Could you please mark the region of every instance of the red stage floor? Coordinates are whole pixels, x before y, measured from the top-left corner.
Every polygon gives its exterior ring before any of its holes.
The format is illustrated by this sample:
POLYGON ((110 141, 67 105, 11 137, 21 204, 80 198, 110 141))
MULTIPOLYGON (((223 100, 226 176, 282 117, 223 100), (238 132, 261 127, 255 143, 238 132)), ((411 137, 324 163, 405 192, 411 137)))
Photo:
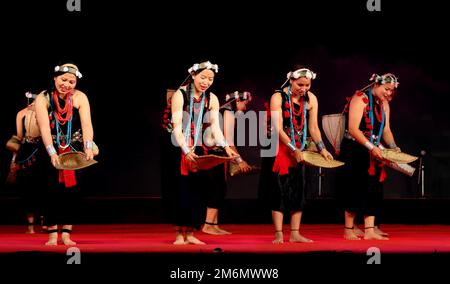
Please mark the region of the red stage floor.
MULTIPOLYGON (((222 227, 234 233, 232 235, 220 236, 207 235, 201 232, 195 233, 198 238, 207 243, 207 245, 184 245, 178 246, 172 245, 174 234, 171 226, 165 224, 137 225, 116 225, 80 225, 75 227, 73 238, 77 243, 76 247, 83 253, 214 253, 219 247, 221 252, 228 253, 275 254, 319 252, 342 252, 365 253, 369 247, 377 247, 381 253, 404 253, 408 254, 423 253, 450 253, 450 226, 438 225, 384 225, 382 229, 390 234, 390 241, 347 241, 342 238, 343 229, 341 225, 302 225, 301 232, 304 236, 313 239, 313 243, 288 243, 289 226, 285 227, 285 243, 281 245, 275 245, 271 243, 273 236, 273 229, 271 225, 226 225, 222 227)), ((0 226, 0 253, 29 252, 66 252, 67 247, 60 245, 56 247, 48 247, 43 245, 48 235, 40 233, 32 235, 24 234, 25 226, 0 226)))

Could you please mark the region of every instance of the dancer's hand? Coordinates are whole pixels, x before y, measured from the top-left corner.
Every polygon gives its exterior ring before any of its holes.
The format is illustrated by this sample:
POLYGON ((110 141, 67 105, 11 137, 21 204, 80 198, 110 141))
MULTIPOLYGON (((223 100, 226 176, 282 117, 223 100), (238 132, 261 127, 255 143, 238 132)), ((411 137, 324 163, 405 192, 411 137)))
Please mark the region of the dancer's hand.
POLYGON ((322 149, 322 151, 320 153, 327 161, 334 160, 333 156, 325 149, 322 149))
POLYGON ((93 159, 94 156, 93 151, 92 149, 86 148, 84 151, 84 152, 86 155, 86 160, 88 161, 92 159, 93 159))
POLYGON ((190 152, 185 155, 186 159, 190 162, 195 162, 196 164, 196 158, 198 158, 198 156, 192 151, 190 152))
POLYGON ((378 147, 374 147, 371 151, 370 153, 377 159, 379 160, 383 160, 385 158, 383 158, 381 149, 378 147))
POLYGON ((229 147, 225 147, 225 150, 228 156, 228 157, 235 158, 239 157, 239 156, 234 150, 229 147))
POLYGON ((50 156, 52 165, 56 168, 58 165, 59 167, 60 162, 59 164, 59 157, 56 153, 50 156))
POLYGON ((196 172, 198 167, 197 164, 197 160, 195 160, 199 157, 192 151, 185 155, 185 157, 189 165, 190 169, 194 172, 196 172))
POLYGON ((294 153, 295 158, 298 163, 302 162, 304 160, 302 152, 298 149, 296 149, 294 153))
POLYGON ((250 171, 251 169, 251 168, 248 164, 247 162, 243 161, 238 164, 240 171, 245 173, 250 171))

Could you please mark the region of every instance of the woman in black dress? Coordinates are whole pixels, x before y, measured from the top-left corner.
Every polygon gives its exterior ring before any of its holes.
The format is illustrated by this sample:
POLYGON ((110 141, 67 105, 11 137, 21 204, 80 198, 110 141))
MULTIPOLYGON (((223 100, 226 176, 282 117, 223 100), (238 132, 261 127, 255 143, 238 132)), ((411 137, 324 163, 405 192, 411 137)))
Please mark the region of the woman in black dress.
POLYGON ((354 231, 354 220, 357 213, 363 214, 365 227, 364 239, 385 240, 389 239, 375 232, 375 216, 379 214, 383 183, 386 176, 380 148, 381 138, 391 148, 401 150, 396 146, 390 126, 390 111, 388 100, 398 85, 398 79, 392 74, 385 74, 381 76, 375 75, 371 78, 374 82, 361 91, 357 91, 355 95, 350 99, 345 109, 347 118, 346 130, 340 151, 340 160, 346 164, 338 169, 338 194, 345 212, 345 221, 344 238, 350 240, 360 239, 354 231))
POLYGON ((172 143, 180 148, 179 155, 181 155, 179 188, 178 192, 174 195, 177 213, 173 223, 175 227, 176 234, 174 244, 178 245, 185 244, 205 244, 194 236, 194 230, 200 229, 204 207, 205 192, 212 187, 220 186, 214 176, 214 168, 210 170, 198 170, 196 159, 200 156, 210 154, 218 154, 217 151, 223 152, 228 156, 234 158, 238 156, 229 146, 224 137, 219 124, 219 103, 216 95, 208 91, 214 80, 215 75, 218 71, 218 66, 207 61, 193 65, 188 71, 190 75, 187 83, 178 89, 171 98, 171 121, 173 129, 172 134, 172 143), (214 145, 207 145, 202 141, 203 133, 209 127, 214 139, 214 145))
POLYGON ((278 135, 278 148, 272 169, 276 176, 276 186, 269 188, 273 221, 275 229, 275 235, 274 244, 280 244, 284 242, 282 229, 284 212, 290 212, 290 242, 312 242, 311 240, 302 236, 299 232, 302 214, 305 202, 305 186, 303 168, 299 163, 303 160, 302 151, 306 149, 307 135, 309 133, 322 156, 328 160, 334 158, 325 148, 317 122, 318 110, 318 104, 317 97, 310 90, 312 80, 316 77, 315 73, 306 68, 301 68, 287 74, 287 86, 273 94, 270 101, 271 119, 274 123, 275 129, 273 135, 278 135))
POLYGON ((70 63, 55 66, 53 80, 49 89, 40 93, 36 99, 36 114, 43 142, 51 163, 47 163, 48 209, 46 213, 46 223, 48 227, 49 238, 46 244, 52 246, 57 245, 58 237, 58 224, 61 224, 61 240, 64 245, 73 245, 77 244, 70 238, 72 226, 76 221, 77 214, 80 207, 80 193, 79 178, 80 170, 59 170, 55 168, 59 163, 59 155, 67 152, 78 151, 84 151, 87 160, 92 160, 94 155, 93 130, 89 100, 85 93, 75 89, 77 82, 82 76, 77 66, 70 63))

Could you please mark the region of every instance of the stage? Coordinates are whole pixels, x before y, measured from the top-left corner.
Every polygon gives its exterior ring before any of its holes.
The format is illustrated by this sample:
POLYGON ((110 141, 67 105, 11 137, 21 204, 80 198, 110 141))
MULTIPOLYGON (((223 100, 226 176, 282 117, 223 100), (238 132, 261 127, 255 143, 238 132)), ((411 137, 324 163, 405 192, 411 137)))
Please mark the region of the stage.
POLYGON ((2 262, 13 263, 25 263, 30 262, 64 264, 73 260, 74 253, 80 253, 78 261, 82 264, 113 263, 113 264, 152 263, 152 269, 162 277, 177 267, 199 265, 203 267, 222 265, 237 268, 257 266, 266 268, 289 269, 294 263, 317 264, 363 264, 374 262, 384 264, 395 264, 399 261, 413 263, 450 261, 450 225, 411 225, 389 224, 383 226, 383 230, 391 235, 389 241, 349 241, 343 239, 343 226, 334 224, 306 224, 301 226, 301 234, 313 240, 313 243, 289 243, 289 226, 285 224, 285 244, 273 245, 273 229, 271 224, 235 224, 223 225, 224 229, 231 231, 231 235, 214 236, 198 232, 195 235, 207 245, 173 245, 174 235, 172 227, 168 224, 126 224, 100 225, 77 225, 71 238, 78 243, 71 251, 64 244, 53 247, 44 246, 48 235, 39 232, 40 226, 36 226, 36 234, 25 234, 25 226, 7 225, 0 226, 0 258, 2 262))

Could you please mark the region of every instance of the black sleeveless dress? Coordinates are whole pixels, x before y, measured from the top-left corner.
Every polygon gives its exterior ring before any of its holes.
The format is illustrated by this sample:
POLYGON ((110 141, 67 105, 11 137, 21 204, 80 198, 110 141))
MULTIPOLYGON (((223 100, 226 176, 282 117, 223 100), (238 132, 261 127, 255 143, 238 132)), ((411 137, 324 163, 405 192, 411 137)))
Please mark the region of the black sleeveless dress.
POLYGON ((44 215, 46 191, 46 179, 45 170, 48 166, 48 156, 41 141, 41 137, 27 137, 25 126, 26 120, 24 116, 23 120, 24 122, 23 133, 25 133, 25 137, 19 150, 16 157, 17 175, 16 185, 22 201, 23 213, 29 214, 33 214, 38 217, 44 215))
MULTIPOLYGON (((48 205, 46 215, 46 223, 48 226, 70 224, 75 224, 80 222, 79 217, 79 211, 82 210, 81 203, 81 196, 82 170, 74 170, 76 185, 70 187, 66 187, 64 182, 60 182, 60 171, 56 169, 48 162, 49 167, 47 174, 48 198, 48 205)), ((64 139, 66 135, 71 135, 71 145, 70 147, 72 151, 83 151, 83 145, 81 129, 81 123, 79 113, 77 108, 73 107, 72 122, 72 130, 68 132, 68 122, 64 125, 60 125, 61 132, 64 136, 60 140, 67 141, 64 139)), ((55 148, 58 152, 58 147, 56 141, 56 121, 54 112, 56 108, 55 102, 52 95, 50 95, 50 106, 49 113, 51 116, 50 126, 55 148)), ((58 97, 60 107, 65 108, 65 101, 58 97)))
MULTIPOLYGON (((226 192, 225 173, 224 165, 220 165, 206 171, 200 170, 196 172, 189 172, 187 176, 180 174, 181 157, 182 153, 179 147, 172 145, 172 139, 171 135, 166 135, 166 141, 169 146, 165 145, 164 149, 169 156, 169 159, 163 162, 164 169, 163 172, 162 192, 165 199, 165 204, 169 209, 168 215, 172 224, 176 226, 184 226, 199 229, 204 222, 206 206, 219 207, 223 199, 222 195, 226 192), (172 179, 169 171, 172 171, 172 179), (174 187, 169 189, 168 187, 174 187)), ((214 147, 208 147, 203 144, 195 147, 194 152, 200 156, 209 154, 224 155, 223 149, 214 147)), ((189 113, 189 95, 184 89, 180 89, 183 95, 184 101, 183 110, 189 113)), ((209 110, 210 94, 207 90, 205 93, 205 103, 203 111, 203 117, 209 110)), ((183 121, 183 134, 185 130, 187 123, 196 123, 197 116, 193 116, 190 122, 183 121)), ((194 104, 194 108, 198 113, 200 104, 197 100, 194 104)), ((210 125, 203 120, 202 127, 203 131, 210 125)), ((192 138, 194 133, 191 131, 192 138)))
MULTIPOLYGON (((299 164, 295 167, 289 167, 289 173, 281 175, 273 171, 275 157, 263 157, 261 164, 261 173, 259 181, 259 187, 258 191, 259 197, 262 201, 265 207, 269 207, 271 210, 280 212, 301 211, 304 209, 306 198, 305 168, 304 164, 299 164)), ((282 98, 283 129, 290 138, 290 120, 286 113, 289 112, 288 104, 288 96, 284 91, 278 90, 277 92, 281 93, 282 98)), ((301 121, 303 113, 301 113, 296 117, 293 112, 293 116, 297 121, 301 121)), ((295 113, 300 112, 300 106, 294 102, 295 113)), ((309 122, 308 121, 309 112, 307 110, 306 115, 305 123, 309 122)), ((308 97, 303 98, 308 102, 308 97)))
MULTIPOLYGON (((339 158, 345 165, 337 169, 337 195, 339 202, 343 209, 349 212, 360 214, 367 216, 377 216, 380 214, 383 191, 383 183, 379 181, 381 173, 381 168, 375 165, 375 175, 371 176, 368 171, 370 166, 370 154, 367 148, 356 141, 347 136, 342 140, 339 158)), ((378 134, 381 124, 375 116, 374 118, 373 133, 378 134)), ((364 132, 368 131, 366 124, 363 117, 360 124, 359 129, 364 132)), ((346 117, 347 124, 346 129, 348 133, 348 111, 346 117)))

